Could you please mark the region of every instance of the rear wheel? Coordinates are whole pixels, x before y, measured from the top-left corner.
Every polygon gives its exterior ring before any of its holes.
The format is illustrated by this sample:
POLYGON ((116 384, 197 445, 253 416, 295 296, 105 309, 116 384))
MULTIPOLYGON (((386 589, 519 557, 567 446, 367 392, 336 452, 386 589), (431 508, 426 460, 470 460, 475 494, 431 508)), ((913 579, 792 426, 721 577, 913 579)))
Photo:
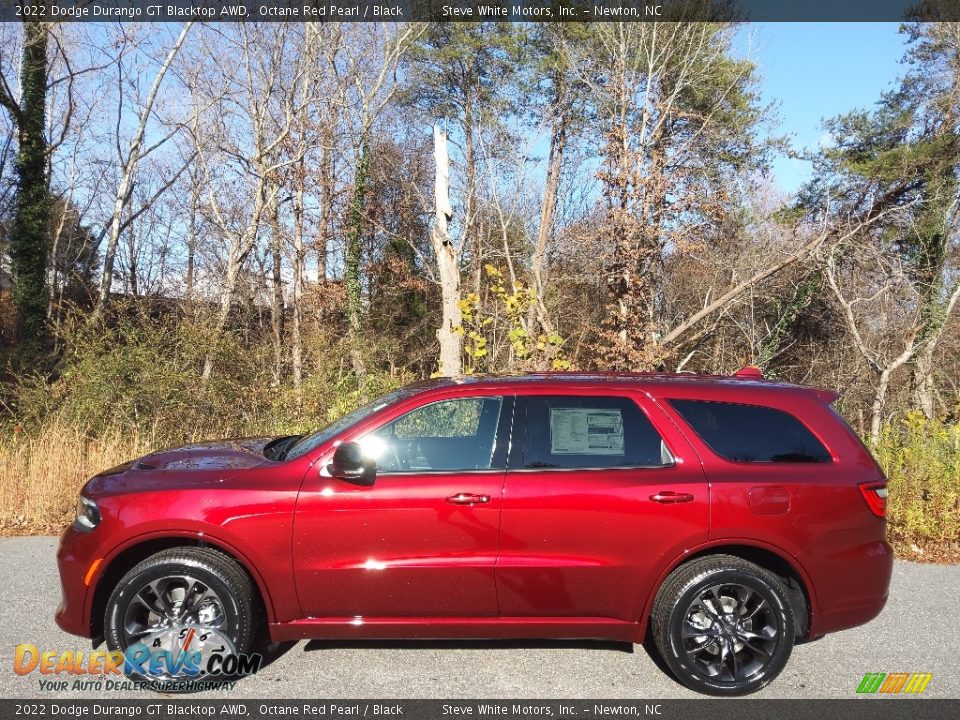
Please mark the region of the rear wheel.
POLYGON ((778 578, 767 570, 735 556, 716 555, 697 559, 679 568, 668 577, 658 593, 651 618, 652 634, 659 652, 676 677, 687 687, 706 694, 736 696, 755 692, 770 683, 783 669, 792 651, 795 632, 795 619, 786 591, 778 578))

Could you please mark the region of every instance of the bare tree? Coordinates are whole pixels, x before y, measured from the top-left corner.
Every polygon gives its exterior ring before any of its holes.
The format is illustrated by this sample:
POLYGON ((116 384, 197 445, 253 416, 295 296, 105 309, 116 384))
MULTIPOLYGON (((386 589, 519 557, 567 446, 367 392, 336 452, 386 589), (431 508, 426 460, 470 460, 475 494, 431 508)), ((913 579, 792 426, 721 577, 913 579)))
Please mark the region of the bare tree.
POLYGON ((442 299, 441 312, 442 322, 436 333, 440 344, 439 373, 443 376, 458 376, 461 372, 461 337, 459 333, 461 323, 459 254, 449 234, 449 224, 453 214, 449 196, 449 160, 446 133, 434 126, 434 155, 436 166, 435 193, 435 217, 431 240, 437 264, 442 299))
POLYGON ((826 274, 833 294, 842 311, 847 330, 855 348, 876 378, 871 411, 870 438, 873 443, 878 441, 884 416, 891 375, 913 359, 918 349, 918 335, 922 327, 922 319, 897 311, 899 297, 910 292, 902 266, 879 246, 865 238, 859 244, 860 249, 856 256, 844 252, 847 247, 845 242, 837 242, 831 247, 826 260, 826 274), (842 274, 848 278, 845 289, 842 274))
MULTIPOLYGON (((125 150, 121 150, 120 127, 123 110, 122 99, 117 118, 117 150, 121 168, 109 225, 104 228, 107 238, 99 290, 95 311, 92 318, 98 318, 108 299, 113 278, 115 257, 121 233, 140 213, 127 211, 138 167, 143 159, 165 144, 181 131, 182 126, 178 124, 149 144, 145 144, 148 123, 153 115, 154 107, 164 79, 194 24, 192 20, 185 23, 157 70, 148 93, 139 110, 137 122, 134 132, 125 150)), ((176 181, 192 160, 192 156, 187 158, 180 170, 172 174, 167 182, 160 185, 153 196, 140 207, 147 208, 176 181)), ((121 56, 117 63, 117 70, 122 81, 124 69, 121 56)))
MULTIPOLYGON (((228 321, 245 263, 257 244, 265 217, 277 201, 280 188, 278 174, 293 162, 281 153, 300 110, 296 94, 280 87, 298 87, 306 70, 304 62, 288 67, 292 51, 288 36, 289 26, 277 25, 270 28, 271 32, 254 34, 248 26, 240 26, 236 36, 220 34, 227 48, 240 54, 242 73, 224 77, 227 90, 214 106, 222 121, 204 133, 199 115, 195 121, 198 156, 205 175, 206 205, 214 223, 229 243, 218 311, 212 328, 217 336, 222 333, 228 321), (225 172, 227 182, 240 183, 245 193, 230 200, 214 190, 225 172), (242 129, 242 133, 230 132, 224 122, 228 119, 242 129)), ((211 352, 204 362, 202 377, 206 381, 212 373, 214 358, 211 352)))
MULTIPOLYGON (((344 281, 347 297, 347 312, 352 338, 355 344, 362 329, 362 286, 361 259, 364 228, 365 195, 369 169, 369 153, 372 128, 396 95, 395 74, 401 60, 412 44, 425 31, 422 24, 380 23, 375 25, 360 24, 351 29, 352 37, 341 45, 330 45, 325 54, 330 71, 337 79, 336 92, 350 122, 354 168, 353 197, 350 206, 344 262, 344 281)), ((355 372, 362 376, 365 371, 362 355, 357 347, 350 353, 355 372)))

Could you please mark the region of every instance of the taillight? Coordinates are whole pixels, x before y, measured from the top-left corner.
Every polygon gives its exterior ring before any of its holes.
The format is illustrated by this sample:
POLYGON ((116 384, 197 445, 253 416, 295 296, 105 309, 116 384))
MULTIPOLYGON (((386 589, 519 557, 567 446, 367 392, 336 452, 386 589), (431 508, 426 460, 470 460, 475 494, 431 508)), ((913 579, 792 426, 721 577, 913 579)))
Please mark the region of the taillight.
POLYGON ((874 482, 876 483, 863 483, 858 486, 871 512, 878 517, 885 517, 888 492, 886 483, 874 482))

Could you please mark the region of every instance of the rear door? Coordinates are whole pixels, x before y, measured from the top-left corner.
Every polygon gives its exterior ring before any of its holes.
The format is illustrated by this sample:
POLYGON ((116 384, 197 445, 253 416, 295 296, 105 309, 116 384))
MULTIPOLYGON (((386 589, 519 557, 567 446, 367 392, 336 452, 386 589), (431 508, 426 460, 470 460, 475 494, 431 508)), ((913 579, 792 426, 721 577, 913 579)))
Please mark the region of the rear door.
POLYGON ((708 538, 709 490, 697 456, 675 426, 646 396, 630 391, 570 390, 566 392, 519 395, 504 495, 496 579, 500 611, 503 616, 600 617, 637 621, 648 593, 665 562, 708 538))

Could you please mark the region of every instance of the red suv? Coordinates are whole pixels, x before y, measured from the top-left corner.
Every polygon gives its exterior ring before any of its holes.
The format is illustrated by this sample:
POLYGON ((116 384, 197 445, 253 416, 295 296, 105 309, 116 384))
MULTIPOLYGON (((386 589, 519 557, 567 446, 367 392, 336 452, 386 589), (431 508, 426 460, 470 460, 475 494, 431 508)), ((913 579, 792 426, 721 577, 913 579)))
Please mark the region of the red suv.
POLYGON ((209 442, 151 454, 93 477, 81 491, 75 523, 64 532, 58 556, 64 598, 55 618, 62 628, 124 650, 144 636, 188 622, 215 629, 241 652, 250 648, 258 625, 265 623, 274 642, 307 638, 600 638, 639 643, 649 636, 676 678, 694 690, 723 696, 750 693, 773 681, 785 664, 795 643, 871 621, 885 605, 893 558, 885 537, 886 479, 868 451, 831 407, 835 392, 767 381, 749 367, 732 377, 643 374, 553 374, 432 380, 397 390, 309 435, 209 442))

